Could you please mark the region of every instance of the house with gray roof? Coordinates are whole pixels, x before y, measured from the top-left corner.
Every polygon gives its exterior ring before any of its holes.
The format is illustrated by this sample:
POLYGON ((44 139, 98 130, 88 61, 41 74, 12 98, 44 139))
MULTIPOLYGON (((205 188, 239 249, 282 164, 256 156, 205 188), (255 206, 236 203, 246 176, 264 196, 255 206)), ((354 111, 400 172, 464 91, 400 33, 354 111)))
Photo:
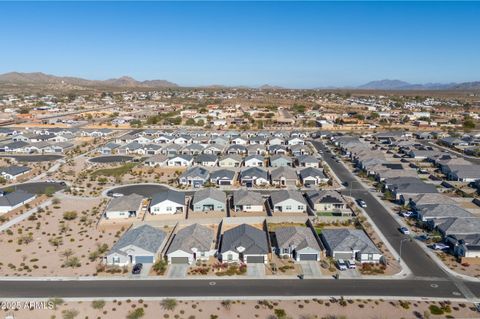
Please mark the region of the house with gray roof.
POLYGON ((167 258, 169 264, 191 264, 198 260, 207 260, 215 255, 216 252, 214 243, 215 235, 214 230, 210 227, 205 226, 195 223, 179 230, 175 234, 166 254, 167 258))
POLYGON ((438 219, 442 219, 456 217, 454 218, 473 217, 472 213, 454 204, 425 204, 421 205, 417 205, 415 209, 417 213, 418 219, 424 222, 432 221, 434 225, 442 221, 437 221, 438 219))
POLYGON ((284 145, 277 144, 273 144, 268 146, 268 152, 272 155, 286 155, 289 153, 287 147, 284 145))
POLYGON ((279 167, 286 166, 293 167, 293 161, 290 157, 283 155, 277 154, 272 156, 271 156, 269 160, 270 164, 270 167, 279 167))
POLYGON ((167 160, 167 166, 176 167, 185 167, 192 166, 193 164, 193 156, 191 155, 184 154, 180 154, 172 157, 167 160))
POLYGON ((384 188, 390 190, 395 198, 395 200, 403 204, 408 203, 411 198, 419 194, 434 193, 438 193, 435 185, 426 183, 417 177, 396 177, 384 180, 384 188))
POLYGON ((213 188, 207 188, 196 191, 193 197, 192 204, 192 208, 194 212, 202 212, 215 211, 222 212, 226 211, 226 196, 224 192, 213 188))
POLYGON ((154 263, 157 259, 158 255, 165 244, 165 240, 167 236, 166 232, 148 225, 142 225, 142 226, 128 230, 113 246, 106 256, 105 261, 107 265, 125 266, 140 263, 154 263))
POLYGON ((185 192, 176 191, 171 189, 167 189, 153 195, 150 202, 149 211, 152 215, 165 214, 180 214, 185 212, 186 205, 185 204, 185 192))
POLYGON ((11 142, 0 145, 0 153, 3 152, 7 153, 12 152, 16 152, 21 153, 26 152, 26 148, 30 145, 30 143, 23 141, 15 141, 11 142))
POLYGON ((287 166, 282 166, 274 169, 270 171, 271 183, 274 186, 288 186, 295 187, 297 182, 297 175, 296 171, 292 168, 287 166))
POLYGON ((323 249, 323 245, 321 245, 317 235, 313 231, 310 227, 294 226, 287 226, 283 227, 275 228, 275 245, 276 243, 275 252, 281 257, 287 256, 297 261, 319 261, 322 255, 323 249))
POLYGON ((32 170, 27 166, 18 166, 14 165, 12 166, 4 167, 0 167, 0 176, 7 180, 14 180, 19 177, 27 173, 32 170))
POLYGON ((219 257, 222 262, 233 262, 250 264, 251 263, 268 263, 268 259, 270 252, 269 243, 267 238, 267 234, 264 230, 245 224, 240 225, 227 230, 221 235, 221 243, 219 253, 219 257))
POLYGON ((308 201, 310 205, 317 213, 334 212, 338 212, 343 213, 348 211, 348 206, 345 200, 339 192, 332 190, 321 190, 319 191, 311 191, 307 192, 306 196, 308 201))
POLYGON ((236 212, 263 212, 265 209, 265 198, 259 193, 251 191, 240 189, 242 190, 237 190, 233 192, 233 210, 236 212))
POLYGON ((220 167, 240 167, 240 166, 243 161, 242 157, 240 155, 234 154, 231 154, 221 157, 218 163, 220 167))
POLYGON ((306 213, 307 209, 307 203, 301 192, 294 190, 281 190, 272 192, 270 197, 271 205, 272 209, 274 213, 306 213))
POLYGON ((261 155, 249 155, 251 156, 248 156, 244 159, 244 163, 245 167, 261 167, 265 166, 264 163, 265 161, 263 156, 261 155))
POLYGON ((217 166, 218 161, 218 157, 216 155, 212 154, 200 154, 195 157, 194 162, 197 165, 201 165, 207 167, 212 167, 217 166))
POLYGON ((7 194, 2 194, 0 197, 0 214, 3 214, 13 210, 22 206, 30 202, 37 197, 35 195, 19 189, 7 194))
POLYGON ((168 158, 166 155, 162 154, 155 154, 157 155, 153 155, 147 158, 144 162, 145 165, 153 167, 160 166, 160 167, 167 166, 168 158))
POLYGON ((453 236, 457 237, 471 235, 480 234, 480 218, 471 216, 472 217, 460 218, 455 218, 455 217, 443 219, 436 227, 439 232, 445 237, 449 236, 453 236))
POLYGON ((319 168, 320 166, 320 160, 311 155, 300 155, 296 157, 296 162, 298 167, 310 167, 319 168))
POLYGON ((232 170, 226 169, 218 169, 220 170, 211 171, 210 174, 210 182, 213 184, 221 186, 232 185, 233 185, 235 178, 236 172, 232 170))
POLYGON ((408 205, 414 210, 415 210, 417 206, 419 206, 427 204, 443 204, 456 205, 457 203, 456 201, 452 199, 452 198, 440 193, 427 193, 423 194, 418 194, 415 196, 410 197, 408 205))
POLYGON ((298 174, 300 178, 302 184, 307 187, 312 185, 316 186, 322 184, 327 183, 329 179, 324 173, 321 169, 316 168, 312 167, 308 167, 299 171, 298 174))
POLYGON ((123 219, 133 217, 137 217, 138 213, 141 211, 143 202, 143 196, 136 194, 132 194, 119 197, 115 197, 111 199, 104 213, 104 217, 107 219, 123 219))
POLYGON ((447 170, 448 172, 447 176, 449 180, 459 181, 466 182, 470 183, 475 181, 480 180, 480 165, 468 164, 470 165, 447 165, 447 170))
POLYGON ((240 183, 244 186, 249 187, 253 187, 254 185, 259 186, 264 186, 269 184, 268 173, 267 171, 258 167, 250 167, 242 170, 239 175, 240 183))
POLYGON ((321 239, 327 251, 327 255, 336 259, 355 260, 364 263, 378 263, 384 258, 381 252, 375 245, 363 230, 344 228, 342 229, 323 229, 321 233, 321 239))
POLYGON ((200 166, 196 166, 188 169, 179 176, 179 183, 182 185, 197 187, 199 187, 205 184, 208 180, 209 176, 209 172, 204 168, 200 166))

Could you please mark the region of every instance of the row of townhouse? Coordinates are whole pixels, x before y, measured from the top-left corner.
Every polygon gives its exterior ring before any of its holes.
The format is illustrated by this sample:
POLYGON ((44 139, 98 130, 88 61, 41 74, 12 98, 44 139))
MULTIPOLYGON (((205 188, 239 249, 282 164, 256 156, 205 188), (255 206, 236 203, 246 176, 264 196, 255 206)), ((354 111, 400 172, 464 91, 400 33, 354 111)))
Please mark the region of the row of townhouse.
POLYGON ((19 153, 28 154, 37 153, 41 154, 56 153, 63 153, 74 147, 74 144, 69 142, 50 142, 52 141, 36 142, 32 143, 23 141, 14 141, 0 144, 0 153, 19 153))
POLYGON ((312 154, 311 149, 306 145, 262 145, 258 144, 250 145, 228 144, 180 144, 168 143, 164 144, 154 143, 141 143, 137 141, 124 144, 113 142, 109 142, 98 149, 98 152, 104 155, 118 154, 125 155, 133 154, 134 155, 151 155, 162 154, 171 156, 181 154, 190 155, 209 154, 218 155, 222 154, 239 155, 286 155, 291 154, 295 156, 312 154))
POLYGON ((181 185, 197 187, 210 183, 221 186, 234 185, 237 180, 240 185, 248 187, 261 186, 296 186, 299 184, 309 187, 327 183, 329 179, 320 168, 308 167, 297 171, 293 168, 286 166, 277 167, 268 171, 259 167, 249 167, 243 169, 238 173, 232 170, 226 169, 221 169, 213 171, 209 171, 205 168, 201 166, 195 166, 188 169, 179 176, 178 181, 181 185))
POLYGON ((265 157, 261 155, 251 155, 244 157, 240 155, 234 154, 219 156, 212 154, 206 154, 192 155, 186 154, 172 155, 171 156, 160 154, 151 156, 144 161, 145 165, 153 167, 157 166, 162 167, 188 167, 198 165, 209 167, 227 167, 231 168, 238 167, 296 167, 321 167, 321 159, 318 158, 311 155, 300 155, 293 157, 282 155, 274 155, 269 157, 265 157))
POLYGON ((212 225, 202 225, 197 223, 184 226, 178 226, 169 234, 164 230, 145 224, 127 231, 104 257, 106 265, 125 266, 138 263, 154 263, 160 259, 166 259, 169 264, 193 264, 197 261, 206 261, 213 256, 223 263, 256 264, 268 264, 272 259, 273 254, 298 261, 320 261, 326 254, 337 259, 343 259, 354 260, 361 263, 379 263, 383 257, 380 251, 374 244, 365 232, 361 230, 343 229, 325 229, 319 237, 309 221, 304 225, 300 226, 281 226, 269 233, 267 221, 260 225, 239 224, 232 227, 212 225))
MULTIPOLYGON (((276 213, 288 212, 297 213, 305 213, 310 209, 316 213, 331 212, 346 213, 349 209, 347 203, 338 192, 325 190, 315 191, 310 191, 304 194, 295 190, 284 190, 274 191, 270 195, 244 190, 236 190, 228 198, 224 191, 208 188, 196 191, 191 201, 187 202, 184 192, 168 190, 157 193, 150 200, 148 207, 149 213, 153 215, 184 214, 189 204, 191 212, 226 212, 228 207, 235 212, 243 212, 247 213, 272 211, 276 213)), ((143 206, 145 197, 135 194, 131 194, 111 199, 104 212, 104 219, 124 219, 137 217, 143 206)))

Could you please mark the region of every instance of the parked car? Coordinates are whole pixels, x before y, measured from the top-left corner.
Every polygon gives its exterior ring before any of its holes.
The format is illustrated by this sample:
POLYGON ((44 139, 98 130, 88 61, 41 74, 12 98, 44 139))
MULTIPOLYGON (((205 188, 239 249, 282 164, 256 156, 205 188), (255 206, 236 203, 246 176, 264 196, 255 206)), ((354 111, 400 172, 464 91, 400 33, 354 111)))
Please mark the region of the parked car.
POLYGON ((356 269, 356 264, 354 260, 347 260, 346 262, 348 269, 356 269))
POLYGON ((143 264, 142 263, 138 263, 134 265, 132 270, 132 274, 140 274, 143 267, 143 264))
POLYGON ((408 228, 406 227, 400 227, 399 229, 401 233, 406 234, 406 235, 410 234, 410 232, 408 228))
POLYGON ((362 199, 357 199, 357 202, 360 207, 364 208, 368 207, 367 206, 366 202, 362 199))
POLYGON ((425 242, 429 239, 429 236, 426 234, 421 234, 423 235, 419 235, 414 238, 418 240, 420 241, 425 242))
POLYGON ((343 259, 339 259, 338 261, 337 259, 337 266, 339 270, 343 271, 348 269, 347 266, 347 265, 343 259))
POLYGON ((444 250, 449 248, 449 246, 443 243, 436 243, 432 245, 432 248, 435 250, 444 250))
POLYGON ((401 213, 401 216, 406 217, 406 218, 413 217, 414 213, 411 211, 405 211, 401 213))
POLYGON ((120 193, 114 193, 113 192, 112 197, 116 198, 124 196, 124 194, 120 193))

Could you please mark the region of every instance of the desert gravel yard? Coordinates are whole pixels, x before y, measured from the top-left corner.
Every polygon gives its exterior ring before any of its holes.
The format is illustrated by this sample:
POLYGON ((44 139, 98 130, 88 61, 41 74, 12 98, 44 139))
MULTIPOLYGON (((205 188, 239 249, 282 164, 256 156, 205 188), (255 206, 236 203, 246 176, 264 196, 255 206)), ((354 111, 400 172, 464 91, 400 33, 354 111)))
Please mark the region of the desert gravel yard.
POLYGON ((101 231, 96 229, 96 224, 105 204, 103 199, 65 198, 59 199, 54 197, 52 205, 40 210, 29 218, 13 226, 0 234, 0 245, 2 249, 0 256, 0 276, 92 276, 96 274, 99 261, 98 256, 111 247, 124 230, 110 231, 101 231))
POLYGON ((171 299, 167 299, 159 301, 131 300, 122 300, 106 301, 100 300, 64 303, 59 299, 54 299, 57 305, 55 310, 20 310, 15 312, 15 319, 29 319, 33 316, 38 319, 57 318, 100 318, 104 319, 131 318, 155 319, 160 318, 186 318, 193 319, 232 318, 243 319, 261 318, 323 319, 406 318, 480 318, 479 313, 475 309, 472 304, 452 302, 404 301, 346 299, 280 300, 266 300, 252 301, 248 300, 198 301, 186 301, 171 299))

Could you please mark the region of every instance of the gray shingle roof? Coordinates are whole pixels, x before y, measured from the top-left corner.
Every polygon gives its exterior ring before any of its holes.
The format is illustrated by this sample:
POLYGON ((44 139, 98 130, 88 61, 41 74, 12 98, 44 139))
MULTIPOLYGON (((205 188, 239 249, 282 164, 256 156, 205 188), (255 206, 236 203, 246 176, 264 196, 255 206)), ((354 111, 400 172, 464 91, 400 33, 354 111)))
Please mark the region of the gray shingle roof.
POLYGON ((417 205, 416 208, 423 217, 428 219, 431 218, 436 218, 457 217, 472 217, 472 214, 464 209, 456 205, 444 204, 424 204, 422 205, 417 205))
POLYGON ((442 231, 447 235, 457 235, 480 234, 480 218, 476 217, 471 217, 469 218, 448 218, 443 220, 442 223, 437 226, 438 229, 442 231))
POLYGON ((232 179, 233 179, 235 175, 235 171, 230 170, 226 169, 219 169, 221 170, 212 171, 210 174, 210 179, 214 179, 223 178, 225 177, 231 180, 232 179))
POLYGON ((208 198, 209 198, 225 203, 226 199, 226 196, 224 192, 213 188, 204 188, 206 189, 202 189, 195 192, 192 203, 194 204, 198 202, 202 201, 208 198))
POLYGON ((318 251, 321 251, 321 248, 314 235, 309 227, 291 226, 289 227, 280 227, 275 230, 276 239, 277 241, 278 247, 282 248, 295 247, 296 250, 300 250, 306 248, 311 248, 318 251))
POLYGON ((115 211, 137 211, 139 208, 143 200, 143 196, 136 194, 129 194, 131 195, 120 196, 122 197, 113 198, 108 205, 106 209, 106 212, 115 211))
POLYGON ((184 192, 175 191, 170 189, 164 191, 162 191, 153 195, 151 201, 150 205, 152 206, 165 201, 165 200, 169 200, 179 204, 181 205, 185 205, 185 196, 184 192))
POLYGON ((27 172, 31 170, 29 167, 25 166, 9 166, 7 167, 1 167, 0 169, 0 173, 3 173, 8 174, 14 176, 27 172))
POLYGON ((299 171, 299 174, 302 179, 304 179, 308 177, 315 177, 326 178, 326 177, 322 170, 318 169, 319 168, 308 167, 299 171))
POLYGON ((286 179, 296 180, 297 179, 297 175, 296 171, 292 168, 288 166, 281 166, 270 171, 272 180, 277 180, 283 177, 286 179))
POLYGON ((253 192, 253 191, 242 190, 238 190, 233 192, 233 201, 235 206, 238 205, 263 205, 265 202, 265 200, 260 193, 253 192))
POLYGON ((22 190, 17 190, 15 191, 7 194, 3 196, 0 196, 0 206, 5 206, 9 207, 10 206, 14 206, 23 202, 35 196, 35 195, 22 190))
POLYGON ((180 250, 191 253, 193 248, 197 249, 197 251, 206 251, 210 250, 212 243, 214 239, 214 231, 210 228, 196 223, 182 229, 178 231, 168 249, 167 254, 180 250))
POLYGON ((240 173, 241 178, 250 178, 252 177, 268 179, 268 175, 267 171, 257 167, 248 167, 250 168, 243 169, 240 173))
POLYGON ((321 234, 327 245, 329 247, 334 251, 360 251, 363 253, 378 254, 382 253, 379 250, 365 233, 363 230, 355 229, 324 229, 321 234))
POLYGON ((342 197, 337 191, 329 190, 321 190, 319 191, 311 191, 307 193, 307 195, 311 202, 315 204, 320 203, 331 203, 329 204, 338 203, 345 203, 345 201, 342 197))
POLYGON ((237 251, 237 247, 242 247, 246 250, 243 251, 244 254, 265 254, 269 253, 269 249, 268 245, 266 232, 252 226, 246 224, 242 224, 224 232, 222 239, 221 247, 220 252, 222 253, 228 251, 237 251))
POLYGON ((278 190, 280 191, 275 191, 271 193, 271 199, 273 204, 279 203, 284 201, 288 199, 293 199, 304 204, 306 204, 305 198, 303 196, 301 192, 294 190, 278 190))
POLYGON ((133 245, 140 248, 152 253, 156 253, 159 249, 166 237, 166 233, 163 231, 153 227, 149 225, 142 225, 142 226, 128 230, 114 245, 110 251, 109 254, 116 252, 121 253, 121 249, 127 247, 125 246, 133 245))

